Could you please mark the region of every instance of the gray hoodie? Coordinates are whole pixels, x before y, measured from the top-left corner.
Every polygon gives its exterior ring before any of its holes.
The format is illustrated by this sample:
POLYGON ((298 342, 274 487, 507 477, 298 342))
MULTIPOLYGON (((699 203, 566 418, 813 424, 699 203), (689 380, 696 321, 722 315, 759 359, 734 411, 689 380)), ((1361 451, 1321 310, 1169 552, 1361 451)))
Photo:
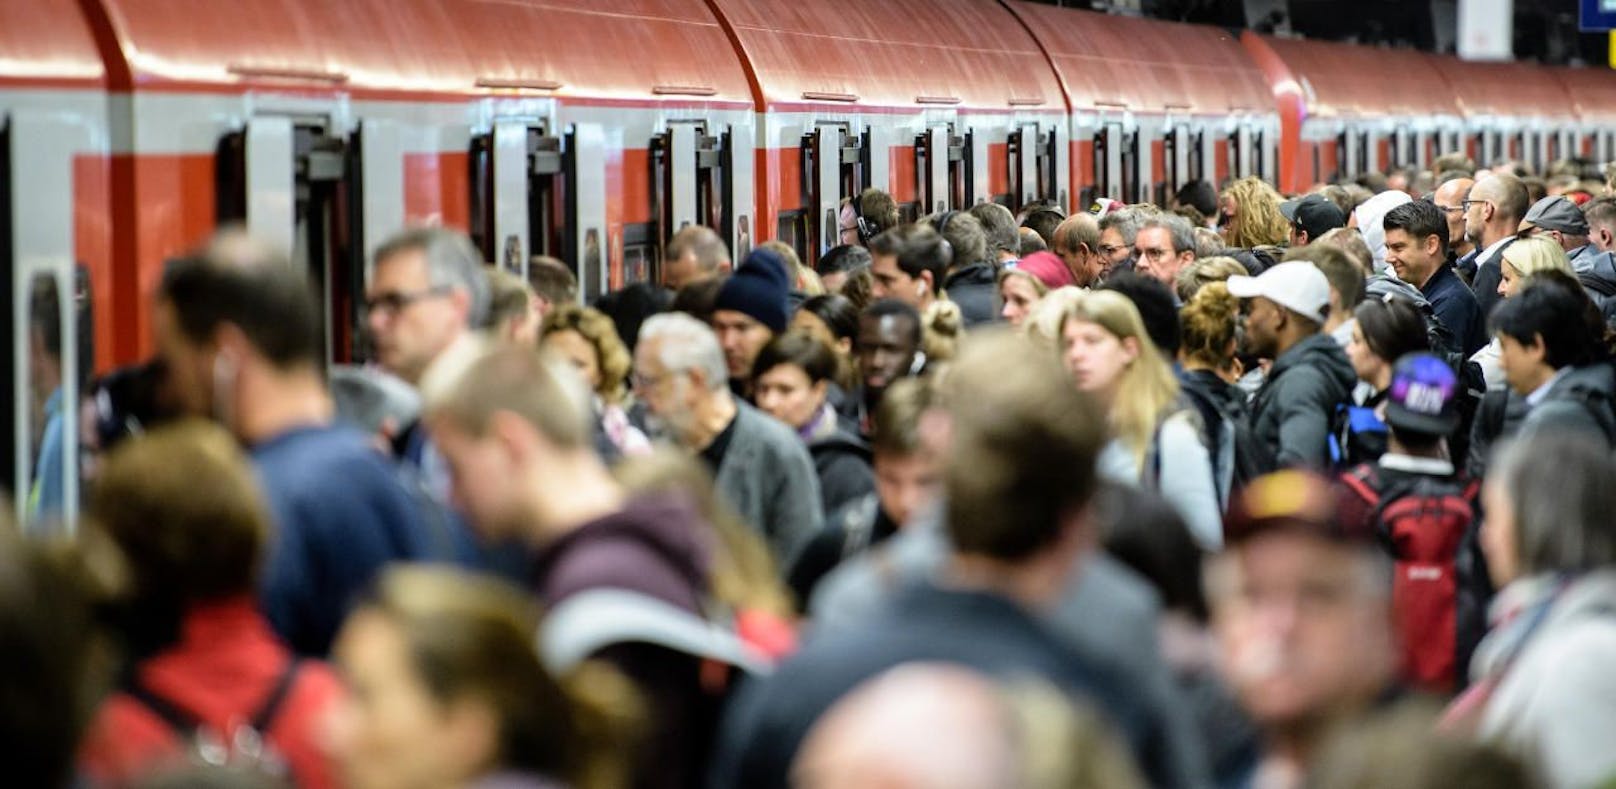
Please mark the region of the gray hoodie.
POLYGON ((1347 401, 1357 378, 1345 351, 1328 334, 1316 334, 1301 341, 1275 359, 1264 382, 1252 401, 1252 428, 1255 444, 1274 453, 1270 458, 1261 459, 1258 465, 1266 472, 1285 467, 1327 468, 1329 463, 1328 436, 1336 407, 1347 401))

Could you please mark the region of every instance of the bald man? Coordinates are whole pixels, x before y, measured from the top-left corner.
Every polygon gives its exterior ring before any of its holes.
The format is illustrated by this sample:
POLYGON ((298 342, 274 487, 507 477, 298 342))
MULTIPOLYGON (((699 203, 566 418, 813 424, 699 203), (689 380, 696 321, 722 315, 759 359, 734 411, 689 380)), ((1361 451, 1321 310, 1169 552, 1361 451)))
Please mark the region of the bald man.
POLYGON ((1454 265, 1461 258, 1471 254, 1475 249, 1475 245, 1465 235, 1465 210, 1463 202, 1476 182, 1470 178, 1455 178, 1442 183, 1433 195, 1433 202, 1443 214, 1448 224, 1450 243, 1448 253, 1448 265, 1454 265))
POLYGON ((1074 283, 1079 287, 1090 287, 1105 273, 1106 261, 1099 253, 1100 230, 1097 222, 1089 213, 1080 213, 1062 221, 1052 233, 1055 254, 1063 261, 1072 274, 1074 283))
POLYGON ((1116 789, 1146 785, 1124 752, 1093 713, 1075 706, 1053 687, 1029 678, 1001 683, 961 666, 938 663, 903 664, 862 684, 830 709, 812 728, 792 768, 792 786, 807 789, 857 786, 914 789, 965 789, 1106 787, 1116 789))
POLYGON ((1461 273, 1469 269, 1475 273, 1470 277, 1473 291, 1485 319, 1500 299, 1497 291, 1502 278, 1500 265, 1504 248, 1514 241, 1520 224, 1529 206, 1529 193, 1521 178, 1506 173, 1493 175, 1477 181, 1464 204, 1465 235, 1480 250, 1459 260, 1458 265, 1461 273))

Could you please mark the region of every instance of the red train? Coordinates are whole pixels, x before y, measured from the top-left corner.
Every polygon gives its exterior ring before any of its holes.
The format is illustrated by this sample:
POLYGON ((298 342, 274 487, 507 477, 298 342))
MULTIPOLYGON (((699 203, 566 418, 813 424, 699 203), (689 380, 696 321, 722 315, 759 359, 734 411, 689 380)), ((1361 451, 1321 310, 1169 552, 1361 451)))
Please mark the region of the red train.
POLYGON ((151 349, 149 294, 167 259, 192 247, 220 222, 239 220, 289 249, 323 287, 331 359, 351 358, 369 250, 407 223, 436 222, 467 229, 490 258, 520 267, 530 254, 555 254, 577 271, 585 298, 657 274, 663 240, 689 222, 718 227, 739 254, 760 240, 785 239, 810 260, 837 238, 837 203, 867 186, 885 187, 914 214, 989 200, 1083 205, 1096 196, 1158 201, 1185 180, 1257 174, 1293 191, 1330 176, 1416 163, 1461 147, 1484 160, 1507 154, 1539 163, 1573 152, 1612 159, 1616 76, 1605 71, 1462 63, 1448 56, 1231 34, 1215 28, 1100 15, 1011 0, 544 0, 236 0, 0 0, 0 244, 12 258, 11 300, 7 490, 28 491, 41 401, 61 377, 65 402, 75 402, 72 379, 39 363, 41 342, 59 347, 60 368, 101 371, 145 357, 151 349))

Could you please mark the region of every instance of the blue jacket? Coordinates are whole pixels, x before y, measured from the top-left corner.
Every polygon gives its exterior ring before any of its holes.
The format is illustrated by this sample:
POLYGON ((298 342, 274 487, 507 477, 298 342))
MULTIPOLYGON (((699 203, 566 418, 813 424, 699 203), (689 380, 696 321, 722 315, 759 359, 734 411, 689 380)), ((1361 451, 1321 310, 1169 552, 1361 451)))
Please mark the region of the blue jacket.
POLYGON ((425 526, 419 508, 390 463, 355 429, 333 426, 307 426, 286 431, 252 448, 252 455, 275 526, 269 557, 259 584, 265 613, 282 637, 300 654, 325 655, 353 600, 370 584, 378 571, 388 562, 434 559, 436 541, 425 526))

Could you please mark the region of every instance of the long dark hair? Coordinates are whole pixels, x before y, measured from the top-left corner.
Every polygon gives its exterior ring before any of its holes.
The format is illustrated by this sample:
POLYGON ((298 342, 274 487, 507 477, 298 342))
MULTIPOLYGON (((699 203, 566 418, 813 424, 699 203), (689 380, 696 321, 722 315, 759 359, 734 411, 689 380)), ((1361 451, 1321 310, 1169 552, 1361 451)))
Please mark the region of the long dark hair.
POLYGON ((1359 305, 1354 312, 1360 330, 1371 352, 1390 364, 1409 353, 1432 350, 1424 319, 1417 307, 1406 300, 1395 298, 1369 300, 1359 305))

